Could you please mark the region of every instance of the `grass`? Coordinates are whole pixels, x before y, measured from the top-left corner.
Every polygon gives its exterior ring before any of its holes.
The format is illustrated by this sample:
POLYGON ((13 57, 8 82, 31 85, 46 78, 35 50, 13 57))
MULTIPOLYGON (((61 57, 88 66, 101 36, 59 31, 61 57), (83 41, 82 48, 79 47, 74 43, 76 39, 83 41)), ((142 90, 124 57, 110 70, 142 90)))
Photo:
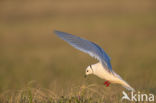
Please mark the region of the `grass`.
POLYGON ((104 81, 92 75, 85 79, 83 77, 85 72, 85 68, 89 65, 98 62, 87 55, 74 49, 56 36, 54 35, 53 30, 59 30, 73 34, 87 39, 93 41, 101 46, 110 56, 113 69, 133 87, 138 91, 156 94, 156 84, 155 80, 156 76, 155 64, 156 60, 155 58, 156 46, 155 48, 156 40, 156 29, 155 31, 156 23, 155 2, 147 0, 139 1, 126 1, 122 0, 118 2, 110 1, 85 1, 81 0, 73 2, 69 0, 67 1, 45 1, 29 1, 23 0, 22 2, 9 0, 5 1, 1 1, 0 5, 0 82, 0 102, 5 103, 38 103, 61 102, 65 103, 75 102, 79 103, 96 102, 100 103, 103 102, 109 103, 116 102, 120 102, 122 95, 122 91, 125 90, 122 86, 114 84, 107 88, 103 86, 104 81))
MULTIPOLYGON (((121 100, 122 94, 117 94, 117 91, 112 91, 110 88, 108 89, 102 85, 101 86, 96 84, 92 84, 88 85, 84 84, 80 86, 76 86, 69 89, 68 93, 62 93, 61 95, 57 95, 57 93, 54 93, 52 90, 39 87, 40 86, 34 86, 34 82, 33 82, 22 89, 14 91, 10 90, 6 91, 1 95, 0 96, 0 102, 5 103, 102 103, 106 102, 106 101, 111 103, 112 102, 124 103, 128 103, 130 102, 125 100, 123 101, 121 100)), ((140 93, 145 93, 149 94, 151 92, 143 91, 140 93)), ((143 103, 147 103, 149 102, 145 102, 143 103)), ((129 94, 130 96, 130 93, 129 94)))
POLYGON ((68 94, 60 96, 56 95, 57 94, 48 89, 36 87, 31 87, 29 84, 29 86, 24 88, 20 90, 14 91, 7 91, 1 95, 0 102, 2 102, 9 103, 7 102, 16 103, 98 103, 105 102, 105 100, 106 100, 110 102, 115 101, 113 100, 118 99, 120 103, 121 101, 118 96, 111 95, 113 96, 108 98, 102 94, 105 94, 104 91, 97 91, 93 88, 99 88, 104 89, 103 87, 95 84, 90 84, 92 85, 83 85, 71 88, 70 92, 69 90, 68 93, 68 94))

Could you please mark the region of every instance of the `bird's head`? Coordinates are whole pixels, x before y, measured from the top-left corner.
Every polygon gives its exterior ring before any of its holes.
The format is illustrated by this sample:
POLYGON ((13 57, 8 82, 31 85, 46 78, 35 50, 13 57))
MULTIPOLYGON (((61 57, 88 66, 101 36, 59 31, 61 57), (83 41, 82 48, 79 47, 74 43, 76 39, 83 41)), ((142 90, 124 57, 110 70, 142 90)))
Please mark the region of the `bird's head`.
POLYGON ((93 74, 93 70, 92 65, 91 65, 87 67, 85 73, 85 77, 90 74, 93 74))

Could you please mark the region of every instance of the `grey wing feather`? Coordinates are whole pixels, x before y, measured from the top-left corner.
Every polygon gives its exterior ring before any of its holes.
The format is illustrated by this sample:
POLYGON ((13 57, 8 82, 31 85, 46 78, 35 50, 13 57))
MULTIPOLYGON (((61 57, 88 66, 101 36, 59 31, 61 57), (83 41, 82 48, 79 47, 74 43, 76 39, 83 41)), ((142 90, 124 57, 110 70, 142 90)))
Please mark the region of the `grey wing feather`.
POLYGON ((110 61, 110 57, 106 54, 104 50, 96 44, 92 42, 79 37, 75 36, 71 34, 65 33, 66 32, 55 31, 56 35, 57 35, 62 39, 67 42, 71 45, 77 49, 79 49, 79 50, 84 52, 87 53, 93 57, 97 59, 102 63, 106 70, 109 70, 107 71, 112 72, 112 69, 110 61))

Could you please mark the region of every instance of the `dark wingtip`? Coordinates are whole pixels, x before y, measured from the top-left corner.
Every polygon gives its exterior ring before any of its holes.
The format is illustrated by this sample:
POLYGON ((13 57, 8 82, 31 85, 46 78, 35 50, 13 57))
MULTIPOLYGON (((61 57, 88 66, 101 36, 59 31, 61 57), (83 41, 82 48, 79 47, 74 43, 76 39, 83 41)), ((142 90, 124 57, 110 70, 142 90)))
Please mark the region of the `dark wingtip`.
POLYGON ((60 33, 60 31, 58 30, 54 30, 55 35, 56 34, 60 33))

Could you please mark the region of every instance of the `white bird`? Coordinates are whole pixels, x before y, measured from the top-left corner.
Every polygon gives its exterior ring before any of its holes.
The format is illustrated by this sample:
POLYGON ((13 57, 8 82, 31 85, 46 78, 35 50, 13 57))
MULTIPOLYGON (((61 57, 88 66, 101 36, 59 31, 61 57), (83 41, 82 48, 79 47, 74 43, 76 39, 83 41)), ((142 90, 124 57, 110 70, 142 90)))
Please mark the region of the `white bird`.
MULTIPOLYGON (((63 32, 58 31, 54 31, 57 36, 58 36, 65 41, 75 48, 81 51, 86 53, 100 61, 98 63, 94 64, 91 65, 86 68, 86 72, 85 75, 87 75, 92 74, 97 76, 102 79, 108 80, 109 82, 114 83, 120 84, 127 89, 131 91, 134 91, 134 89, 125 81, 117 74, 112 70, 112 67, 110 62, 110 58, 103 49, 96 44, 92 42, 82 38, 75 36, 74 35, 63 32)), ((106 85, 108 83, 107 81, 106 85)))

